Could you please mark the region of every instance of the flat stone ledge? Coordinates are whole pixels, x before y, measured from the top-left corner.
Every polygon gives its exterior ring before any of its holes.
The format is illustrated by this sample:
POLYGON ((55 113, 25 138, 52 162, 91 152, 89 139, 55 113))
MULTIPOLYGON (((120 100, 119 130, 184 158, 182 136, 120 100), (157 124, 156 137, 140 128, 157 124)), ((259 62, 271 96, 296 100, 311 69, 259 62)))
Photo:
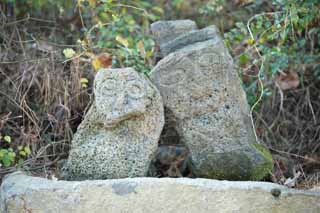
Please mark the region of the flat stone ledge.
POLYGON ((43 212, 75 212, 79 213, 94 212, 126 212, 130 213, 139 212, 181 212, 185 213, 192 212, 200 213, 205 212, 312 212, 320 212, 320 191, 307 191, 290 189, 276 184, 263 182, 238 181, 222 181, 205 179, 171 178, 132 178, 108 180, 78 181, 56 181, 43 178, 28 176, 21 172, 16 172, 5 177, 0 190, 0 212, 8 212, 12 213, 19 212, 30 212, 34 213, 43 212))

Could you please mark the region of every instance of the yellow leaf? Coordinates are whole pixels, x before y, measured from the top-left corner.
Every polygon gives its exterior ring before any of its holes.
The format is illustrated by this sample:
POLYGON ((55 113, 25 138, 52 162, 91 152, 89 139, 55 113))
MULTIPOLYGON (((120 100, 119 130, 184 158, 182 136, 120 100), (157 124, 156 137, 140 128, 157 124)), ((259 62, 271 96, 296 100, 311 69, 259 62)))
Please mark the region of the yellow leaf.
POLYGON ((163 8, 159 7, 153 7, 153 10, 161 14, 164 14, 164 12, 163 8))
POLYGON ((87 84, 89 82, 87 78, 81 78, 80 81, 82 84, 87 84))
POLYGON ((153 50, 149 50, 151 51, 147 51, 146 55, 148 59, 149 58, 153 55, 153 50))
POLYGON ((25 157, 27 155, 25 151, 19 151, 19 153, 20 155, 25 157))
POLYGON ((87 88, 88 87, 87 84, 82 84, 82 86, 81 84, 82 88, 87 88))
POLYGON ((96 6, 96 0, 88 0, 89 4, 89 6, 94 7, 96 6))
POLYGON ((100 69, 101 67, 101 62, 100 61, 97 57, 92 60, 92 65, 96 71, 100 69))
POLYGON ((251 38, 247 40, 247 44, 252 45, 255 43, 255 40, 251 38))
POLYGON ((144 58, 146 57, 146 53, 143 41, 141 39, 137 44, 137 48, 141 54, 144 58))
POLYGON ((7 135, 5 137, 4 135, 4 140, 9 143, 11 143, 11 137, 7 135))
POLYGON ((121 36, 116 36, 116 41, 123 45, 123 46, 128 47, 129 45, 129 44, 128 40, 127 40, 121 36))
POLYGON ((71 58, 75 55, 75 51, 74 50, 70 48, 67 48, 63 50, 63 53, 66 58, 71 58))
POLYGON ((265 42, 265 38, 260 38, 259 41, 260 44, 264 44, 265 42))
POLYGON ((97 71, 102 68, 110 68, 112 65, 112 56, 107 53, 102 53, 94 57, 94 59, 92 61, 92 65, 96 71, 97 71))
POLYGON ((29 146, 25 146, 24 150, 27 155, 30 155, 31 154, 31 150, 29 146))

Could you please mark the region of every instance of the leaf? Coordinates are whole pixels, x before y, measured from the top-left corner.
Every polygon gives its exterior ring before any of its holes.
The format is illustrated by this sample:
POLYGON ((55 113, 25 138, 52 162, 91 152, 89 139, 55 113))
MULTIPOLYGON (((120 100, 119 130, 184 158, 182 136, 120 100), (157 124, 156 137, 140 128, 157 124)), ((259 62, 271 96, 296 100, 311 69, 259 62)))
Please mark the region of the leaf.
POLYGON ((89 82, 87 78, 81 78, 80 81, 81 85, 83 88, 87 88, 88 86, 87 87, 88 82, 89 82))
POLYGON ((71 48, 67 48, 63 50, 63 53, 66 58, 71 58, 75 55, 75 51, 71 48))
POLYGON ((6 143, 11 143, 11 137, 7 135, 5 136, 4 137, 4 141, 8 142, 6 143))
POLYGON ((29 146, 25 146, 24 150, 28 156, 29 155, 31 154, 31 150, 29 146))
POLYGON ((100 54, 94 57, 94 59, 92 61, 92 65, 96 71, 97 71, 102 68, 110 68, 112 65, 112 56, 107 53, 103 53, 101 54, 100 54))
POLYGON ((128 40, 127 40, 121 36, 119 35, 117 36, 116 37, 116 41, 123 45, 123 46, 128 47, 129 45, 129 44, 128 40))
POLYGON ((249 45, 253 45, 255 42, 255 40, 251 38, 247 40, 247 44, 249 45))
POLYGON ((158 12, 160 14, 164 14, 164 12, 163 8, 159 7, 153 7, 152 9, 156 12, 158 12))
POLYGON ((246 65, 249 59, 247 55, 245 54, 241 54, 239 58, 239 61, 240 65, 246 65))
POLYGON ((95 7, 96 5, 96 0, 88 0, 89 6, 91 7, 95 7))
POLYGON ((144 58, 146 57, 146 53, 143 41, 141 39, 137 44, 137 48, 141 54, 144 58))
POLYGON ((19 154, 24 157, 27 156, 26 152, 22 150, 23 151, 19 151, 19 154))
POLYGON ((3 149, 1 149, 0 152, 0 159, 4 157, 7 152, 7 150, 3 149))
POLYGON ((9 167, 11 165, 12 159, 7 155, 3 157, 2 160, 3 164, 5 167, 9 167))
POLYGON ((16 155, 15 152, 9 152, 8 154, 9 158, 10 156, 13 160, 16 155))
POLYGON ((289 72, 285 73, 280 73, 276 78, 276 83, 279 87, 281 90, 285 90, 294 89, 298 87, 300 82, 298 74, 295 72, 290 70, 289 72))
POLYGON ((97 57, 95 57, 92 61, 92 65, 97 72, 101 67, 102 66, 101 63, 97 57))
POLYGON ((87 78, 81 78, 80 81, 80 83, 85 84, 87 84, 89 82, 87 78))

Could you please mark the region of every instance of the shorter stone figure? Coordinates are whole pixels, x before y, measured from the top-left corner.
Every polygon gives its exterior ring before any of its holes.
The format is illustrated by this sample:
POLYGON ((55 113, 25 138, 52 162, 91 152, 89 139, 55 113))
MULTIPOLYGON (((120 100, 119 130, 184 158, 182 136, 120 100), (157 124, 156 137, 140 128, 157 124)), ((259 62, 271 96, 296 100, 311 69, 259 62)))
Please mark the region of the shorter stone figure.
POLYGON ((93 104, 89 110, 74 136, 70 153, 68 160, 63 170, 63 178, 70 180, 99 179, 107 179, 146 176, 151 161, 155 155, 157 150, 159 137, 164 124, 164 116, 162 100, 159 92, 143 74, 140 74, 131 68, 126 68, 122 69, 103 69, 99 71, 95 78, 94 92, 95 98, 93 104))

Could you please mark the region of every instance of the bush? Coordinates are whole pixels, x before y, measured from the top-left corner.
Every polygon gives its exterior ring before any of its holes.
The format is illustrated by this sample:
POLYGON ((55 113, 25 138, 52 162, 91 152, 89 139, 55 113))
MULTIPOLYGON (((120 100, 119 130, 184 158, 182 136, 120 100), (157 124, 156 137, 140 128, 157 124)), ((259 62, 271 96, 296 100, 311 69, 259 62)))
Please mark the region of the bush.
MULTIPOLYGON (((263 83, 270 86, 270 82, 278 75, 282 73, 286 73, 290 76, 290 73, 298 72, 301 78, 305 75, 307 70, 312 72, 316 77, 320 71, 319 60, 320 48, 318 42, 320 37, 319 16, 320 3, 315 0, 302 1, 292 0, 273 0, 273 12, 267 12, 255 15, 246 23, 237 23, 235 28, 231 29, 225 36, 225 41, 228 46, 236 57, 238 66, 241 70, 242 75, 244 75, 244 83, 247 93, 249 102, 251 106, 258 100, 260 91, 264 98, 272 94, 270 88, 265 88, 261 91, 262 85, 257 85, 257 76, 263 83)), ((295 88, 293 84, 291 88, 295 88)))

